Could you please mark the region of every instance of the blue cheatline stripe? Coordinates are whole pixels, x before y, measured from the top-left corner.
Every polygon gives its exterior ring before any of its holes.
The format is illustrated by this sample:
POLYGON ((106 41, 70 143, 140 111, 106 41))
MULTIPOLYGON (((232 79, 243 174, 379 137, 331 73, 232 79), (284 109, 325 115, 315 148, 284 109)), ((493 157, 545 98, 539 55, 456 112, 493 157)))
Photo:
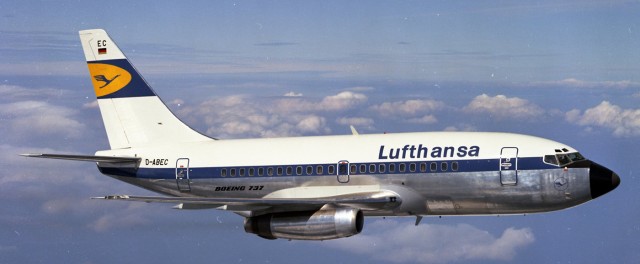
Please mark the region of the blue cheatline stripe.
MULTIPOLYGON (((408 174, 412 174, 417 173, 421 174, 438 173, 475 172, 498 171, 500 159, 478 159, 476 160, 454 160, 432 161, 394 162, 360 163, 352 163, 349 165, 355 165, 356 171, 351 171, 350 175, 357 176, 357 175, 408 174), (376 172, 369 172, 369 165, 375 165, 376 172), (359 173, 360 165, 365 165, 365 173, 359 173), (436 163, 437 168, 435 171, 431 171, 431 163, 436 163), (441 169, 441 163, 447 163, 446 171, 441 169), (455 172, 452 167, 455 161, 459 169, 455 172), (380 173, 379 169, 381 164, 384 164, 385 171, 380 173), (402 163, 406 167, 404 172, 399 171, 402 163), (422 170, 421 163, 425 163, 426 171, 422 170), (412 165, 410 164, 415 164, 415 171, 411 171, 412 165), (390 171, 391 166, 395 166, 395 171, 390 171)), ((189 179, 210 179, 268 177, 272 177, 293 176, 297 177, 316 176, 336 176, 336 163, 329 164, 299 164, 264 166, 246 166, 224 167, 204 167, 190 168, 189 175, 189 179), (273 175, 267 175, 268 168, 273 168, 273 175), (318 174, 316 168, 322 166, 322 174, 318 174), (297 167, 301 167, 303 173, 297 174, 297 167), (264 171, 262 176, 257 174, 261 167, 264 171), (278 168, 282 168, 283 173, 280 175, 277 174, 278 168), (334 169, 333 173, 328 173, 331 165, 334 169), (307 167, 311 167, 311 173, 307 174, 307 167), (231 170, 235 170, 235 176, 231 176, 231 170), (253 176, 249 176, 249 170, 253 170, 253 176), (291 174, 286 173, 289 167, 291 168, 291 174), (243 170, 243 176, 240 176, 240 170, 243 170), (223 171, 226 171, 226 176, 222 176, 223 171)), ((120 176, 133 177, 148 179, 175 179, 176 168, 140 168, 136 170, 132 168, 108 168, 104 167, 99 170, 105 174, 120 176)), ((547 164, 542 162, 542 157, 534 157, 530 158, 518 158, 518 170, 558 169, 557 166, 547 164)))
POLYGON ((127 59, 116 59, 114 60, 110 60, 96 61, 88 62, 88 64, 96 63, 113 65, 119 67, 123 69, 131 74, 131 81, 123 88, 113 93, 99 97, 97 99, 117 98, 132 97, 156 96, 155 92, 151 88, 146 82, 143 78, 127 59))

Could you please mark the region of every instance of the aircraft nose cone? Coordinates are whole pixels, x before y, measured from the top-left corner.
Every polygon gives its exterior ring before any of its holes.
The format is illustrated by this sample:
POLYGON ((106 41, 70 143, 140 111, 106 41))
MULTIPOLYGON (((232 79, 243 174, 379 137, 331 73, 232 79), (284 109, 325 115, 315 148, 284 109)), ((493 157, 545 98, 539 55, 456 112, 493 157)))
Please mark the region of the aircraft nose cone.
POLYGON ((591 193, 592 199, 594 199, 609 192, 617 187, 620 183, 620 179, 618 175, 612 171, 607 168, 600 165, 594 162, 592 162, 590 166, 590 173, 589 171, 591 193))

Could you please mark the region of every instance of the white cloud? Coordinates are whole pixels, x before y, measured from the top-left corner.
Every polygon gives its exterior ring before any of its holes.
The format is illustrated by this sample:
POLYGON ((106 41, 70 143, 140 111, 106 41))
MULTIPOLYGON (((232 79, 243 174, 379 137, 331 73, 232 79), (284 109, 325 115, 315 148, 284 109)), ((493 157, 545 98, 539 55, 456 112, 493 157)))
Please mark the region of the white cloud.
POLYGON ((342 125, 346 125, 361 126, 370 127, 374 125, 374 120, 370 118, 362 117, 341 117, 336 120, 337 123, 342 125))
POLYGON ((414 262, 421 263, 445 263, 466 260, 500 260, 504 261, 513 259, 516 255, 518 249, 528 246, 536 240, 530 228, 517 229, 513 228, 508 228, 498 237, 467 224, 460 224, 455 226, 428 224, 416 226, 409 224, 403 224, 393 220, 379 220, 365 227, 365 232, 372 234, 361 234, 345 239, 326 241, 323 245, 352 252, 358 254, 380 260, 398 263, 414 262))
POLYGON ((152 208, 146 208, 141 211, 141 206, 148 206, 148 204, 140 203, 128 203, 126 209, 116 210, 110 210, 108 214, 102 215, 87 225, 92 230, 98 232, 104 232, 115 229, 133 228, 147 224, 152 220, 147 219, 151 217, 149 214, 152 208))
POLYGON ((161 214, 166 214, 167 206, 152 206, 146 203, 128 202, 115 202, 109 201, 75 197, 64 197, 45 200, 40 209, 46 214, 57 217, 72 217, 75 219, 81 219, 85 223, 87 228, 96 232, 103 232, 116 229, 132 228, 148 224, 152 218, 161 214), (100 210, 96 211, 97 206, 100 210))
POLYGON ((304 95, 301 93, 296 93, 292 91, 289 92, 284 94, 285 97, 300 97, 304 95))
POLYGON ((586 126, 588 130, 593 126, 611 129, 614 136, 622 137, 629 136, 640 136, 640 109, 624 109, 607 101, 603 101, 598 105, 583 112, 576 109, 570 111, 566 113, 565 117, 567 121, 581 126, 586 126))
POLYGON ((316 101, 309 100, 298 97, 270 98, 259 98, 247 96, 231 96, 207 100, 196 106, 190 107, 186 106, 178 110, 178 114, 192 123, 204 123, 207 127, 207 134, 217 137, 227 138, 250 137, 275 137, 309 135, 327 134, 331 132, 327 125, 327 120, 322 114, 344 111, 352 108, 366 101, 367 97, 361 94, 350 92, 342 92, 336 95, 328 96, 316 101))
POLYGON ((85 126, 74 118, 78 111, 66 107, 54 105, 40 101, 21 101, 7 104, 0 104, 0 115, 5 119, 1 121, 5 129, 10 131, 7 135, 21 139, 26 138, 31 138, 35 135, 44 136, 55 136, 61 138, 77 138, 84 132, 85 126))
POLYGON ((394 116, 413 117, 421 115, 442 109, 444 107, 444 103, 434 100, 429 100, 413 99, 411 100, 402 101, 394 102, 385 102, 381 104, 372 106, 371 109, 375 111, 384 116, 394 116))
POLYGON ((97 100, 94 100, 94 101, 87 103, 83 104, 83 108, 90 109, 95 109, 99 108, 99 105, 97 100))
POLYGON ((368 97, 365 95, 360 93, 356 93, 349 91, 344 91, 336 95, 330 96, 325 97, 317 106, 317 110, 331 110, 335 111, 348 109, 358 105, 367 101, 368 97))
POLYGON ((364 92, 376 90, 375 89, 374 87, 366 86, 357 86, 355 87, 351 87, 346 89, 346 90, 351 91, 360 92, 364 92))
POLYGON ((0 85, 0 98, 5 99, 9 98, 12 99, 25 99, 57 97, 63 96, 69 92, 65 90, 60 89, 46 88, 28 88, 20 86, 12 85, 0 85))
POLYGON ((312 101, 300 98, 301 97, 287 97, 276 100, 273 106, 270 110, 274 112, 283 113, 309 112, 316 111, 324 112, 329 111, 337 112, 352 109, 364 103, 368 100, 367 96, 363 94, 347 91, 341 92, 336 95, 325 96, 321 101, 312 101))
POLYGON ((380 117, 387 118, 392 118, 395 120, 399 120, 406 123, 421 124, 434 124, 438 122, 437 118, 433 113, 445 108, 445 104, 443 102, 429 99, 410 99, 412 100, 389 102, 384 102, 380 104, 372 106, 369 108, 373 113, 377 113, 380 117))
POLYGON ((580 80, 573 78, 569 78, 557 81, 553 81, 539 82, 531 83, 534 85, 557 86, 565 86, 581 88, 613 88, 622 89, 632 87, 640 87, 640 83, 634 82, 628 80, 616 81, 590 81, 580 80))
POLYGON ((444 129, 444 131, 466 131, 470 132, 474 131, 478 131, 477 127, 474 126, 469 124, 460 124, 456 126, 449 126, 444 129))
POLYGON ((313 115, 310 115, 305 117, 300 120, 296 126, 298 129, 304 133, 318 133, 322 130, 321 129, 325 127, 326 122, 325 118, 313 115))
POLYGON ((434 115, 425 115, 425 116, 418 118, 413 118, 406 120, 410 123, 421 124, 432 124, 437 123, 438 120, 437 119, 434 115))
POLYGON ((524 99, 513 97, 510 98, 503 95, 498 95, 494 97, 491 97, 485 94, 483 94, 474 98, 468 105, 463 108, 464 111, 470 113, 482 113, 489 114, 493 117, 500 118, 522 118, 520 119, 535 118, 544 114, 544 110, 538 106, 524 99))
POLYGON ((54 188, 60 187, 64 189, 71 186, 85 185, 94 188, 110 187, 113 180, 100 175, 96 168, 95 163, 87 162, 74 162, 50 159, 33 158, 20 156, 19 154, 30 153, 70 153, 47 148, 38 148, 20 147, 4 144, 0 144, 0 166, 20 169, 14 170, 9 173, 0 177, 0 192, 16 192, 26 196, 38 195, 23 189, 30 187, 37 188, 41 187, 54 188), (57 169, 51 168, 64 168, 62 173, 57 169), (7 186, 21 186, 17 189, 7 186))

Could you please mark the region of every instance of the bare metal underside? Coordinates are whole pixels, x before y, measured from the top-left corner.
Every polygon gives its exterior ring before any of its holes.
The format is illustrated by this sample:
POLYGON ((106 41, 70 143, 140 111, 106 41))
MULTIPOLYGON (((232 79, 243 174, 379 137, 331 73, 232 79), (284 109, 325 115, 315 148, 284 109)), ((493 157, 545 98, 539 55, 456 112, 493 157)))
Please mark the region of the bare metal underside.
MULTIPOLYGON (((399 201, 391 205, 377 206, 362 211, 369 216, 444 215, 523 214, 558 210, 574 206, 590 200, 588 168, 575 168, 566 171, 562 169, 519 171, 518 185, 501 185, 498 172, 458 173, 442 173, 370 176, 366 175, 351 176, 350 182, 345 185, 336 181, 334 177, 319 176, 315 177, 277 177, 251 178, 251 184, 266 186, 263 190, 253 192, 243 191, 214 191, 216 187, 241 185, 246 184, 246 179, 190 179, 191 192, 182 192, 178 190, 175 180, 161 179, 144 179, 125 177, 114 177, 132 184, 156 192, 176 197, 191 197, 222 198, 219 202, 202 200, 200 204, 207 203, 223 206, 230 198, 259 199, 281 190, 316 187, 330 189, 361 187, 362 190, 377 189, 381 192, 366 192, 347 196, 365 198, 380 197, 380 193, 387 192, 386 197, 398 197, 399 201), (568 179, 567 188, 555 188, 555 181, 560 178, 568 179)), ((261 205, 265 208, 253 213, 260 214, 278 212, 277 207, 271 208, 267 205, 261 205)), ((167 202, 190 204, 188 200, 175 199, 167 202)), ((321 202, 309 207, 316 208, 323 206, 321 202)), ((301 199, 297 197, 279 197, 290 199, 301 199)), ((305 210, 310 208, 302 206, 297 210, 305 210)), ((194 200, 192 204, 199 203, 194 200)))

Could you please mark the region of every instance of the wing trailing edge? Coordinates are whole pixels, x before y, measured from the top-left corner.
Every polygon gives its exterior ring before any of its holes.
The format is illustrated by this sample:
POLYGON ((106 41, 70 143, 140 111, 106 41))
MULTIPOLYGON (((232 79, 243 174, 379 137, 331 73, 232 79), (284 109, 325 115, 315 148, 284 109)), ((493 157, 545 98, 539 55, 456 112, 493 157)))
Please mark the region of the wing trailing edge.
POLYGON ((396 194, 384 192, 385 193, 357 193, 332 197, 308 198, 223 198, 201 197, 179 197, 145 196, 114 195, 99 197, 92 197, 92 199, 118 200, 127 201, 170 203, 179 204, 174 208, 179 209, 215 209, 233 211, 251 211, 258 214, 285 211, 296 211, 317 210, 326 205, 344 206, 356 208, 363 210, 375 210, 395 208, 401 204, 401 200, 396 194))

